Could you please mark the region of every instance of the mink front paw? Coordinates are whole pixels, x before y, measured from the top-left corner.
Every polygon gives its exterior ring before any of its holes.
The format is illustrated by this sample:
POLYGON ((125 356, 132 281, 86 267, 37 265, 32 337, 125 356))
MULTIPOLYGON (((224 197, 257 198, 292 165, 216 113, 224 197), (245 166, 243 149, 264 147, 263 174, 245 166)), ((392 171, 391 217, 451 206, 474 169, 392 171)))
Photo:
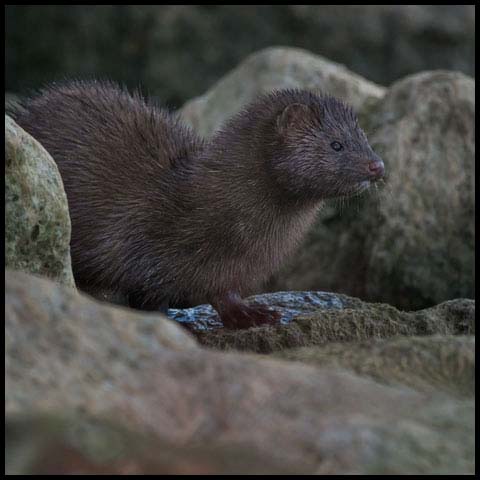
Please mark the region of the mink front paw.
POLYGON ((238 305, 233 306, 227 310, 222 311, 220 315, 224 327, 230 329, 246 329, 252 327, 266 325, 273 325, 278 324, 281 316, 280 313, 265 306, 261 305, 247 305, 242 303, 238 305))

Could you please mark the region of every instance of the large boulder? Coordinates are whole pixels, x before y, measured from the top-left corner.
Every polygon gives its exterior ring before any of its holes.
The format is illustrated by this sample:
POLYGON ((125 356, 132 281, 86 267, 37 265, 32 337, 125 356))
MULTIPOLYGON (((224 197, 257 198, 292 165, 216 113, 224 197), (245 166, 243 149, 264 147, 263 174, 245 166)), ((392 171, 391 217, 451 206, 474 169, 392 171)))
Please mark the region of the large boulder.
POLYGON ((413 308, 457 297, 474 297, 475 270, 475 83, 473 79, 457 72, 426 72, 408 77, 394 84, 371 119, 370 128, 375 131, 371 138, 372 143, 386 160, 388 171, 387 188, 378 205, 377 228, 370 233, 364 298, 372 298, 413 308))
POLYGON ((71 267, 70 252, 70 220, 67 200, 58 168, 48 152, 33 138, 6 115, 5 120, 5 263, 8 268, 43 275, 71 287, 75 286, 71 267))
MULTIPOLYGON (((173 472, 263 472, 259 458, 265 458, 268 472, 283 471, 323 474, 351 474, 474 473, 474 403, 471 386, 459 395, 450 395, 447 389, 430 389, 395 378, 395 382, 374 381, 371 370, 354 373, 348 365, 320 365, 315 361, 287 361, 248 354, 216 352, 198 348, 188 335, 158 314, 138 314, 101 305, 57 284, 20 273, 8 273, 6 285, 6 406, 8 447, 32 454, 34 471, 9 463, 9 471, 36 473, 66 473, 71 471, 66 463, 51 463, 54 452, 67 453, 79 472, 98 473, 129 471, 158 473, 173 472), (36 415, 61 415, 62 420, 49 426, 35 421, 36 415), (171 458, 152 456, 149 445, 171 452, 171 458), (251 468, 235 463, 232 453, 236 448, 251 468), (179 447, 184 448, 185 470, 177 463, 179 447), (201 445, 218 445, 217 457, 207 448, 201 445)), ((439 357, 418 356, 413 368, 422 369, 439 357)), ((451 356, 453 362, 462 361, 471 367, 471 356, 451 356)), ((384 358, 380 351, 375 358, 384 358)))

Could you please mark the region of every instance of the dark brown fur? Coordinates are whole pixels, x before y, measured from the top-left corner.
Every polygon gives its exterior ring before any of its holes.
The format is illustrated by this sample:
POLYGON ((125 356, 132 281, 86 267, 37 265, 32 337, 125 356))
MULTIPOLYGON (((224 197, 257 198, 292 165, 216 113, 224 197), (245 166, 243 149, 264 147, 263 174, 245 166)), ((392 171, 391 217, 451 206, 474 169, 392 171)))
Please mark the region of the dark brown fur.
POLYGON ((247 307, 239 300, 272 274, 297 244, 313 221, 322 199, 355 194, 384 173, 369 166, 381 162, 371 149, 350 108, 334 98, 296 90, 279 91, 259 98, 232 119, 208 141, 200 139, 174 116, 141 97, 104 82, 74 82, 48 88, 25 105, 26 111, 15 116, 17 122, 43 145, 56 161, 62 176, 69 204, 72 226, 71 251, 74 274, 80 288, 116 290, 129 297, 133 306, 147 309, 210 302, 218 309, 226 326, 245 327, 274 319, 275 315, 262 308, 247 307), (335 141, 341 143, 344 149, 338 153, 330 145, 335 141))

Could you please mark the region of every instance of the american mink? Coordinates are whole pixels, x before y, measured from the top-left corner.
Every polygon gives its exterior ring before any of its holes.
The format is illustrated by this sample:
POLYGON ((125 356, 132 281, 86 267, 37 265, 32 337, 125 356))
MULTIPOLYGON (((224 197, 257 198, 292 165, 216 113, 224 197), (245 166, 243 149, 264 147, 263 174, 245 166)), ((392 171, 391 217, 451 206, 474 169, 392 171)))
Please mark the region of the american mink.
POLYGON ((76 82, 53 84, 28 101, 15 117, 17 122, 46 148, 58 164, 68 199, 72 225, 71 252, 74 275, 79 288, 117 291, 128 297, 132 308, 150 309, 211 303, 218 312, 226 328, 243 328, 277 321, 278 313, 260 305, 246 305, 241 299, 272 274, 297 244, 313 221, 323 199, 352 195, 364 190, 384 174, 383 162, 373 151, 351 108, 332 96, 292 89, 275 91, 259 97, 231 119, 209 140, 201 139, 176 117, 137 92, 133 94, 111 82, 76 82))

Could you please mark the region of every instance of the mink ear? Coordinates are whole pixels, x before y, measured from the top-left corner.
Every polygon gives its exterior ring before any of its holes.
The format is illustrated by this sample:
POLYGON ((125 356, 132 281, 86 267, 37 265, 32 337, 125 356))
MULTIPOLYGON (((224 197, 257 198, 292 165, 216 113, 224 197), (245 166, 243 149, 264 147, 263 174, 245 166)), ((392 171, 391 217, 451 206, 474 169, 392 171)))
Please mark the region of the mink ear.
POLYGON ((309 108, 306 104, 294 103, 287 106, 277 118, 277 127, 279 132, 282 133, 288 132, 291 128, 303 123, 310 114, 311 113, 309 108))

